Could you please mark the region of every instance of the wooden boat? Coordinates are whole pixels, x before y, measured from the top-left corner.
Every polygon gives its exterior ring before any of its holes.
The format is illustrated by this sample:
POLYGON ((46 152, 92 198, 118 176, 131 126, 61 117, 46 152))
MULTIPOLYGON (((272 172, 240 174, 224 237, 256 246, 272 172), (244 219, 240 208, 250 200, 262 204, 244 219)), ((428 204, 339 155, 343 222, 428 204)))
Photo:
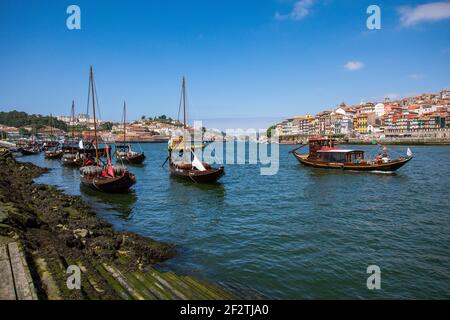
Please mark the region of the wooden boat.
POLYGON ((62 147, 62 164, 66 166, 75 167, 79 167, 83 166, 85 158, 85 155, 81 153, 80 152, 79 146, 79 142, 75 140, 69 140, 64 143, 62 147))
POLYGON ((118 193, 126 191, 133 185, 135 184, 136 180, 135 175, 129 172, 125 166, 112 166, 109 160, 108 165, 104 167, 99 165, 85 166, 80 168, 80 176, 82 184, 95 190, 110 193, 118 193), (112 172, 109 168, 112 168, 112 172))
POLYGON ((204 166, 206 170, 199 170, 191 164, 182 162, 177 163, 173 161, 170 166, 170 171, 172 175, 178 178, 181 178, 192 181, 196 183, 213 183, 219 180, 224 174, 224 167, 222 166, 219 168, 212 168, 210 165, 203 162, 203 166, 204 166))
POLYGON ((59 159, 62 157, 63 153, 59 142, 54 140, 53 131, 53 118, 51 113, 50 118, 50 129, 51 131, 50 136, 50 140, 45 141, 43 144, 42 150, 44 151, 44 157, 47 159, 59 159))
POLYGON ((136 152, 131 149, 131 145, 126 143, 126 104, 124 101, 123 114, 123 145, 116 145, 116 149, 115 153, 116 159, 124 163, 138 164, 142 164, 145 159, 145 154, 142 152, 136 152))
POLYGON ((59 144, 58 140, 57 142, 54 135, 53 134, 53 117, 51 113, 50 116, 49 122, 50 130, 50 135, 47 140, 44 141, 42 145, 42 151, 46 152, 50 150, 56 149, 59 145, 59 144))
POLYGON ((389 172, 394 172, 410 161, 413 158, 409 148, 407 157, 400 157, 396 159, 391 159, 387 154, 386 149, 383 155, 380 154, 377 158, 370 160, 364 159, 364 151, 360 150, 346 149, 335 148, 334 140, 325 138, 311 138, 309 141, 309 154, 303 155, 296 152, 300 147, 291 151, 291 152, 300 163, 304 165, 318 168, 335 169, 354 171, 363 171, 368 172, 372 171, 389 172))
POLYGON ((38 143, 37 144, 35 133, 36 135, 36 127, 34 127, 33 130, 33 134, 31 139, 31 143, 30 141, 26 142, 22 145, 21 151, 22 155, 26 156, 29 155, 35 155, 40 153, 41 152, 41 148, 38 143))
POLYGON ((142 164, 145 159, 145 154, 142 152, 135 152, 131 150, 131 146, 129 145, 116 145, 116 159, 120 161, 125 163, 136 164, 142 164))
POLYGON ((21 149, 21 151, 22 155, 26 156, 27 155, 35 155, 40 153, 41 151, 41 149, 36 145, 30 145, 21 149))
POLYGON ((216 168, 212 167, 210 164, 200 161, 194 151, 197 149, 203 150, 203 142, 198 148, 190 142, 191 136, 188 130, 186 122, 186 84, 185 79, 183 76, 182 85, 182 97, 183 105, 184 125, 183 136, 173 137, 168 144, 168 157, 171 176, 184 179, 197 183, 212 183, 216 182, 225 174, 223 166, 216 168))
POLYGON ((63 155, 63 151, 58 145, 58 147, 45 151, 45 158, 48 159, 61 159, 63 155))
POLYGON ((92 165, 80 167, 80 178, 82 184, 95 190, 110 193, 117 193, 127 191, 136 181, 135 175, 128 171, 128 169, 124 166, 114 166, 111 164, 109 148, 108 146, 105 148, 107 163, 104 165, 99 162, 99 152, 97 136, 95 105, 95 98, 94 93, 95 93, 92 67, 91 65, 90 72, 89 84, 92 94, 92 105, 94 121, 95 162, 92 165))

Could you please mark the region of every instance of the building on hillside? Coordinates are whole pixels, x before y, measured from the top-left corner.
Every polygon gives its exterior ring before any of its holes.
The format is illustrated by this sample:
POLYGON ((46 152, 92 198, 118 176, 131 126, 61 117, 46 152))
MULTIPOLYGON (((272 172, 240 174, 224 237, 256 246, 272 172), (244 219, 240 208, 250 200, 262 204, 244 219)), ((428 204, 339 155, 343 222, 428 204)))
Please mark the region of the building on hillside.
POLYGON ((440 93, 440 98, 443 100, 450 100, 450 90, 442 90, 440 93))
POLYGON ((386 113, 385 109, 385 105, 383 103, 379 103, 374 106, 374 111, 377 117, 381 117, 386 113))
POLYGON ((368 114, 366 113, 361 113, 357 114, 353 121, 354 129, 356 133, 363 134, 367 134, 368 132, 368 114))
POLYGON ((329 135, 334 133, 332 130, 331 125, 332 121, 331 120, 331 111, 324 111, 320 113, 315 117, 318 119, 318 134, 321 135, 329 135))
POLYGON ((58 137, 64 137, 65 133, 65 131, 61 130, 61 129, 48 126, 46 126, 42 128, 38 130, 37 129, 37 134, 44 139, 51 137, 49 136, 58 137))

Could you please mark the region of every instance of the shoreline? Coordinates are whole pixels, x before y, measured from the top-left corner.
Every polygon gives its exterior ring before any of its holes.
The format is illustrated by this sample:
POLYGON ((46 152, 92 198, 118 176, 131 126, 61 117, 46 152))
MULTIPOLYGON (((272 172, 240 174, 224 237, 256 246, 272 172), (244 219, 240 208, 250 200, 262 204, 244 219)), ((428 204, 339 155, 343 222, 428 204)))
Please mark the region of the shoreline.
POLYGON ((154 266, 175 256, 176 250, 174 245, 144 237, 134 233, 114 230, 111 224, 96 215, 95 210, 89 206, 78 196, 69 196, 52 186, 34 183, 33 179, 49 171, 28 162, 17 162, 11 153, 0 148, 0 245, 7 245, 16 241, 23 252, 36 289, 38 299, 48 299, 52 300, 65 299, 223 299, 235 297, 216 286, 187 276, 179 276, 171 272, 159 272, 154 266), (67 285, 67 268, 71 265, 76 265, 82 270, 82 290, 68 290, 67 285))

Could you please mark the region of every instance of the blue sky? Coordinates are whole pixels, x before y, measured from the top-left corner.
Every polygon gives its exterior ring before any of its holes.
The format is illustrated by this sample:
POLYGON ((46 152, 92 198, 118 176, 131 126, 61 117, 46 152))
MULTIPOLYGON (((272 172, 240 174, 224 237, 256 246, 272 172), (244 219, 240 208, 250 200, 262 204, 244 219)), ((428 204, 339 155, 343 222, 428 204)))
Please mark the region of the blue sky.
POLYGON ((316 112, 331 108, 340 102, 357 103, 361 100, 381 100, 387 95, 394 97, 450 88, 450 1, 262 0, 108 1, 0 0, 0 110, 16 109, 36 113, 68 114, 73 98, 80 113, 86 110, 89 65, 93 64, 102 118, 117 120, 121 118, 121 106, 126 99, 130 118, 162 114, 177 117, 181 78, 186 75, 191 119, 244 118, 273 119, 316 112), (378 4, 382 11, 382 29, 373 31, 366 29, 366 8, 372 4, 378 4), (81 7, 81 30, 68 30, 66 26, 66 9, 71 3, 81 7))

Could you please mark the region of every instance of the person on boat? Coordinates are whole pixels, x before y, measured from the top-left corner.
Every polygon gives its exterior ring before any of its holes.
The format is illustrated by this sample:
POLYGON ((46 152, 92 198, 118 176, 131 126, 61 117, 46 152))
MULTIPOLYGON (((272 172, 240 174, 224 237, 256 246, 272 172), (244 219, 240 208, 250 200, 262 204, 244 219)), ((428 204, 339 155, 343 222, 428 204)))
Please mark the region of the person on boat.
POLYGON ((375 159, 375 162, 379 164, 382 162, 382 158, 383 158, 381 153, 378 153, 378 154, 375 159))

